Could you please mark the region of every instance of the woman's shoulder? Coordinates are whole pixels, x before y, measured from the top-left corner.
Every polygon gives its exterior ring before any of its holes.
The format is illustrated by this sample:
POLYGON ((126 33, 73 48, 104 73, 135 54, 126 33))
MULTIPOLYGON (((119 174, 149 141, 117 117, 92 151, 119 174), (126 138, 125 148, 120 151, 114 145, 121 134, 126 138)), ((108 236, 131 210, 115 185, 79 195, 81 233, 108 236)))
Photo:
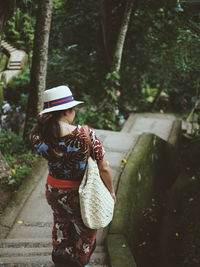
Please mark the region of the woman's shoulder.
POLYGON ((83 132, 87 133, 88 132, 90 134, 95 132, 93 128, 91 126, 87 125, 79 125, 77 126, 80 131, 83 132))

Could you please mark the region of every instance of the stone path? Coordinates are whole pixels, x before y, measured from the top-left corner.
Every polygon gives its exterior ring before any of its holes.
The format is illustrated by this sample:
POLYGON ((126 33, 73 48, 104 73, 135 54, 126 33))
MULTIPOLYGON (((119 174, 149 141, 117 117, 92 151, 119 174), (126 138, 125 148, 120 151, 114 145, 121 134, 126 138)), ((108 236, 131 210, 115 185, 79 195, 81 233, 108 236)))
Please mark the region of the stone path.
MULTIPOLYGON (((16 221, 6 239, 0 241, 0 264, 4 264, 4 266, 49 266, 48 263, 50 260, 51 248, 50 243, 52 219, 51 211, 45 200, 44 191, 44 187, 47 174, 46 168, 42 178, 26 202, 16 221)), ((97 135, 101 140, 106 151, 106 157, 110 164, 114 180, 115 189, 116 188, 121 171, 120 165, 123 158, 128 158, 128 156, 137 141, 137 137, 144 132, 153 133, 159 136, 163 139, 167 141, 169 137, 175 117, 174 115, 152 114, 148 113, 144 114, 131 115, 124 126, 121 132, 117 132, 102 130, 96 130, 97 135)), ((102 230, 99 230, 97 240, 97 248, 91 259, 90 266, 108 266, 108 260, 104 245, 107 228, 102 230)))
POLYGON ((9 83, 13 78, 15 76, 21 72, 27 60, 27 55, 24 51, 20 50, 17 49, 4 40, 2 40, 1 43, 1 47, 9 54, 9 58, 7 66, 5 71, 1 72, 0 73, 0 81, 3 74, 6 83, 9 83))

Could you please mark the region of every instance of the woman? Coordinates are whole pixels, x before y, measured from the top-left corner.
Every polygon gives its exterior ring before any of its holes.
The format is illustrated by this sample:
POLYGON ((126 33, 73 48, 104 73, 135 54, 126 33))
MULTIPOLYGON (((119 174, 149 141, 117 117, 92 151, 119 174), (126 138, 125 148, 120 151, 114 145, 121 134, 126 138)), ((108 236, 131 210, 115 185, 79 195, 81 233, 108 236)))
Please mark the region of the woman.
POLYGON ((70 89, 66 86, 60 86, 44 91, 44 109, 38 117, 38 123, 31 132, 30 137, 34 150, 48 161, 49 174, 47 178, 46 187, 46 198, 53 211, 53 218, 54 220, 52 234, 52 242, 53 246, 52 259, 55 265, 61 267, 80 267, 87 266, 92 253, 96 245, 96 230, 92 230, 85 226, 82 220, 80 210, 78 188, 84 175, 91 149, 99 168, 100 175, 115 201, 115 195, 110 170, 108 165, 104 158, 104 150, 94 131, 87 127, 75 126, 72 124, 75 116, 75 106, 84 102, 74 100, 70 89), (92 148, 89 146, 87 130, 91 139, 92 148))

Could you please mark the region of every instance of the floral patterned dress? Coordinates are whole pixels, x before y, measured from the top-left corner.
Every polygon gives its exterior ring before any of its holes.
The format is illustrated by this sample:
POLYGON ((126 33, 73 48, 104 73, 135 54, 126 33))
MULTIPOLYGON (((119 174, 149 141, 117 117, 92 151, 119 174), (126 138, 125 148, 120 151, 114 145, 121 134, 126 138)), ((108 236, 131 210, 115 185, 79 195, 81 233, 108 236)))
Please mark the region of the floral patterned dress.
MULTIPOLYGON (((53 243, 52 259, 56 266, 71 267, 85 266, 89 261, 90 257, 96 246, 96 235, 97 231, 90 229, 84 225, 81 217, 79 199, 78 187, 74 188, 56 188, 46 183, 46 198, 53 211, 53 218, 54 218, 52 234, 52 245, 53 243)), ((77 181, 81 182, 86 168, 89 154, 89 146, 88 139, 83 127, 77 126, 73 132, 57 139, 53 144, 44 143, 40 138, 39 134, 35 134, 32 138, 32 142, 34 150, 48 161, 49 174, 55 178, 60 180, 77 181)), ((94 131, 89 127, 89 132, 92 142, 93 154, 96 160, 102 160, 105 152, 101 144, 94 131)))

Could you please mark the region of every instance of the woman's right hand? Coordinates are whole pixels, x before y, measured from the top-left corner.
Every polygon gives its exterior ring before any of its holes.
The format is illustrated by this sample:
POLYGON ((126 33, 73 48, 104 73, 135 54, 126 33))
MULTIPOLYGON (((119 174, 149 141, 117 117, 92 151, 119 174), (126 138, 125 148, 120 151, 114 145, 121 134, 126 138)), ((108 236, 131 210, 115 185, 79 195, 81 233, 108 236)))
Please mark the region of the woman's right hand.
POLYGON ((115 192, 110 192, 111 195, 114 201, 115 203, 116 201, 116 197, 115 192))

